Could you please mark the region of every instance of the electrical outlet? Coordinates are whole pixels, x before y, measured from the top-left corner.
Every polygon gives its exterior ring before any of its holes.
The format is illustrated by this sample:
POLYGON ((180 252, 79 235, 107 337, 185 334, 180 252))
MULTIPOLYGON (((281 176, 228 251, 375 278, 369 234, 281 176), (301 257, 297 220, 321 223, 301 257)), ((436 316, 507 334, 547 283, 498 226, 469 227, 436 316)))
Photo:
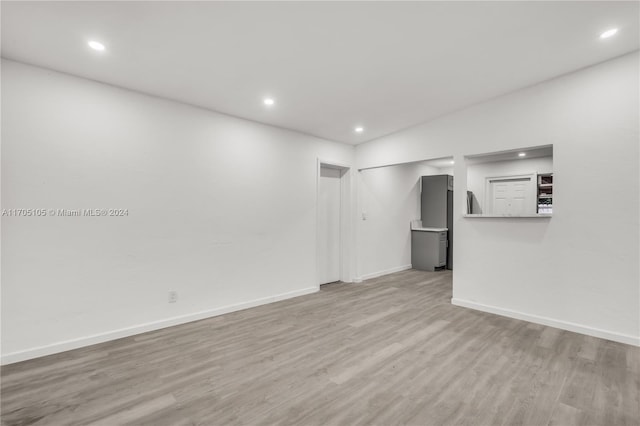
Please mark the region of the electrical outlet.
POLYGON ((178 295, 177 291, 169 291, 168 296, 168 302, 171 303, 176 303, 178 299, 178 295))

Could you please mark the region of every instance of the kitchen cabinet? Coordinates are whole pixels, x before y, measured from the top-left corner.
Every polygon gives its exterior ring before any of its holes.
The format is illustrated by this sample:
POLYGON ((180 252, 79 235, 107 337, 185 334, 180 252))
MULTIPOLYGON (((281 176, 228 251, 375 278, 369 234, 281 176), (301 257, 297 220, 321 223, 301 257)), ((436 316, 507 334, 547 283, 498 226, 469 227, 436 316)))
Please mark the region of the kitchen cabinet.
POLYGON ((447 252, 448 244, 447 235, 448 233, 446 228, 419 228, 411 230, 411 253, 412 269, 432 271, 446 267, 447 263, 447 252))

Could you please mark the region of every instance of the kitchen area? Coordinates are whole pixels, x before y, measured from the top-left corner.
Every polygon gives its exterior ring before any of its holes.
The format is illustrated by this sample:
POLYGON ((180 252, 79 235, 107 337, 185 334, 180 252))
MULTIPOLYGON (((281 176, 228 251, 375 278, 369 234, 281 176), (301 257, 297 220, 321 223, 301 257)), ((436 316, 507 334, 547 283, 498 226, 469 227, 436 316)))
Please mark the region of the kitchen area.
POLYGON ((445 269, 453 270, 453 176, 446 174, 439 175, 421 176, 420 181, 420 198, 421 220, 411 220, 411 262, 413 269, 432 271, 445 269))
POLYGON ((360 234, 358 249, 362 255, 359 259, 359 278, 364 280, 408 269, 414 269, 430 271, 453 269, 453 168, 454 162, 452 157, 440 158, 360 170, 357 176, 359 183, 358 205, 359 213, 358 223, 360 234))
MULTIPOLYGON (((360 252, 359 277, 367 279, 412 268, 426 271, 453 270, 454 217, 453 212, 454 187, 453 156, 359 170, 360 238, 358 242, 360 252)), ((554 189, 553 148, 550 144, 497 152, 476 154, 463 157, 466 174, 462 187, 466 194, 456 194, 460 203, 458 220, 471 221, 476 225, 478 218, 520 220, 547 220, 552 216, 555 197, 554 189)))

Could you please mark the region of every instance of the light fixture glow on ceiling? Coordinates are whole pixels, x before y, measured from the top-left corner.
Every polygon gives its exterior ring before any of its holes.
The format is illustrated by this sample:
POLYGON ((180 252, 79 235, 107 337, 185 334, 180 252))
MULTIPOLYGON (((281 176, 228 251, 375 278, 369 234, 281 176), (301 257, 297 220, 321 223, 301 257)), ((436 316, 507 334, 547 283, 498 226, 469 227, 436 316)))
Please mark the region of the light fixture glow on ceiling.
POLYGON ((520 157, 525 157, 526 155, 526 153, 522 152, 517 155, 520 157))
POLYGON ((92 40, 88 42, 89 47, 97 51, 104 51, 105 49, 105 45, 97 41, 93 40, 92 40))
POLYGON ((617 28, 613 28, 603 32, 600 36, 600 38, 603 39, 609 38, 615 35, 618 31, 618 29, 617 28))
POLYGON ((265 98, 263 101, 264 104, 268 106, 271 106, 275 104, 275 100, 272 98, 265 98))
POLYGON ((362 127, 355 127, 354 131, 358 133, 362 133, 364 130, 364 128, 362 127))
POLYGON ((455 162, 456 161, 452 160, 451 159, 450 164, 454 165, 452 164, 455 164, 455 162))

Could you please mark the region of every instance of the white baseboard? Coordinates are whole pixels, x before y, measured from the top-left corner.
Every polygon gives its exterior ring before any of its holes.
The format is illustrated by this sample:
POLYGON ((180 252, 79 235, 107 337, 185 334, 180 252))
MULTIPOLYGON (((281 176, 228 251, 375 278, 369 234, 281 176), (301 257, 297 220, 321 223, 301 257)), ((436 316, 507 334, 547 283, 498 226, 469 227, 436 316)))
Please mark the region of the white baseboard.
POLYGON ((574 323, 511 310, 483 304, 462 299, 452 298, 450 302, 454 305, 508 317, 557 328, 582 334, 636 346, 640 346, 640 337, 595 328, 574 323))
POLYGON ((354 282, 361 282, 364 280, 375 278, 389 274, 406 270, 413 268, 411 264, 408 265, 404 265, 368 274, 363 275, 355 279, 354 278, 354 282))
POLYGON ((113 340, 186 323, 262 305, 300 296, 313 293, 318 291, 319 287, 310 287, 304 289, 280 294, 222 307, 174 317, 97 334, 28 349, 2 355, 0 364, 5 365, 88 346, 113 340))

